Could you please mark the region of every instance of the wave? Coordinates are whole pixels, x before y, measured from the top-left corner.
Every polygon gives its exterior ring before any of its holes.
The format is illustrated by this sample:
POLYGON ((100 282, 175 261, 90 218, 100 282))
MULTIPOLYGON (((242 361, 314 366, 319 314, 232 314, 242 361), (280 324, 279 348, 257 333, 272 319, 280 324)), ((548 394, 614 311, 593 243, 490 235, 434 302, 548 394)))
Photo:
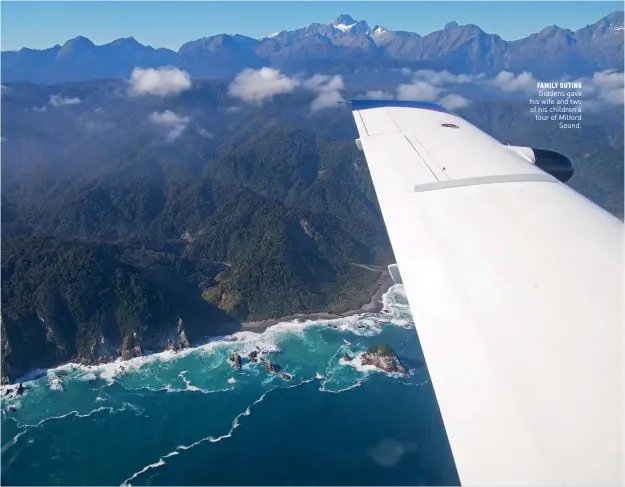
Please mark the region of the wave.
MULTIPOLYGON (((232 437, 236 429, 241 426, 240 419, 251 415, 252 408, 260 403, 273 391, 279 389, 279 387, 273 387, 265 392, 248 406, 244 411, 236 415, 231 423, 231 427, 228 432, 220 436, 208 435, 188 445, 179 445, 172 451, 160 457, 158 461, 148 465, 136 472, 130 477, 121 483, 122 486, 128 486, 133 485, 129 482, 151 469, 160 467, 166 464, 165 459, 179 455, 183 452, 191 449, 205 442, 216 443, 232 437)), ((287 389, 295 388, 313 382, 317 378, 311 378, 295 384, 283 387, 287 389)))
POLYGON ((166 464, 165 458, 168 458, 179 455, 183 451, 189 450, 205 442, 216 443, 225 439, 232 437, 233 433, 240 425, 239 419, 244 416, 250 416, 251 412, 251 408, 264 400, 268 393, 276 389, 274 388, 264 393, 244 410, 244 411, 235 416, 232 422, 230 430, 225 434, 218 437, 211 435, 202 438, 188 445, 179 445, 172 451, 160 457, 157 462, 147 465, 138 471, 134 473, 120 484, 123 486, 131 486, 131 481, 151 469, 158 468, 166 464))

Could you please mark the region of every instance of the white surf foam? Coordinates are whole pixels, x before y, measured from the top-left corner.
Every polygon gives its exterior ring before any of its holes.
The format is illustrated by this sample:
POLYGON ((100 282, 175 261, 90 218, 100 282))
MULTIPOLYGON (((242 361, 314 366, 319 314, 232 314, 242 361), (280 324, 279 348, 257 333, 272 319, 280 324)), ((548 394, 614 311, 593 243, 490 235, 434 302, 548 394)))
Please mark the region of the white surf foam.
MULTIPOLYGON (((278 323, 259 333, 251 331, 241 331, 229 336, 210 338, 198 346, 177 351, 166 351, 122 361, 119 357, 114 362, 98 365, 84 365, 69 363, 50 369, 36 369, 22 377, 23 382, 29 382, 49 373, 66 374, 63 379, 93 380, 95 376, 107 381, 110 386, 121 376, 139 371, 147 365, 157 362, 166 362, 175 361, 193 354, 198 354, 203 358, 209 357, 223 348, 232 349, 243 356, 248 356, 253 351, 258 351, 260 360, 265 355, 281 352, 280 344, 286 334, 302 332, 312 326, 326 326, 331 323, 337 331, 363 336, 372 336, 381 333, 383 324, 393 324, 399 326, 412 326, 410 322, 409 308, 401 285, 395 285, 382 295, 383 314, 367 313, 329 320, 310 320, 302 321, 296 320, 278 323)), ((186 387, 183 391, 192 391, 196 392, 201 389, 185 382, 186 387)), ((168 391, 177 392, 176 388, 169 386, 168 391)), ((2 386, 2 392, 9 386, 2 386)), ((249 368, 249 362, 243 368, 249 368)), ((344 339, 346 344, 351 343, 344 339)))

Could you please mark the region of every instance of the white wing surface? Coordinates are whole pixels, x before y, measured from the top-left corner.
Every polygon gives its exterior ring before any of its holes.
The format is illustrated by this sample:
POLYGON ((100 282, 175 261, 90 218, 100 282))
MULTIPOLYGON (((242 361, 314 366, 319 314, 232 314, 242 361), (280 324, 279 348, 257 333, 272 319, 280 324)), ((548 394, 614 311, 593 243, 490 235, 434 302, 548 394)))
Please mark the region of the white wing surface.
POLYGON ((433 103, 354 100, 351 107, 372 179, 415 323, 462 485, 584 485, 593 486, 624 485, 623 319, 622 222, 537 167, 523 151, 502 144, 471 124, 433 103))

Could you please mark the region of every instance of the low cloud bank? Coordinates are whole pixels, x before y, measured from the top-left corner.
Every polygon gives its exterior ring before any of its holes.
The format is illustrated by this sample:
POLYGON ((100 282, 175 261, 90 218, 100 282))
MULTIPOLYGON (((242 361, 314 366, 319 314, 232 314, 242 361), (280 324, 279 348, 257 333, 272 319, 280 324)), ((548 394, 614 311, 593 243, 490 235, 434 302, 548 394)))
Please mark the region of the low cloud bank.
POLYGON ((232 96, 248 102, 261 102, 266 99, 270 99, 279 94, 293 92, 298 85, 297 80, 280 73, 280 70, 264 67, 257 70, 247 68, 240 72, 229 86, 228 92, 232 96))
POLYGON ((167 129, 166 139, 169 143, 180 137, 191 120, 191 118, 186 116, 181 116, 169 110, 166 110, 162 112, 152 112, 148 117, 148 121, 157 126, 167 129))
POLYGON ((49 104, 56 107, 60 106, 64 106, 80 104, 81 100, 76 97, 64 97, 58 94, 50 96, 49 104))
POLYGON ((528 97, 539 97, 538 83, 552 81, 574 81, 581 82, 584 106, 590 110, 597 110, 609 105, 623 105, 625 96, 624 89, 624 74, 613 69, 596 72, 591 76, 577 79, 567 78, 555 80, 544 80, 538 79, 530 72, 524 72, 517 74, 507 71, 501 71, 495 76, 488 78, 483 73, 476 75, 454 74, 444 71, 421 70, 414 72, 405 68, 401 72, 412 77, 410 83, 402 83, 397 86, 394 93, 380 90, 367 91, 362 97, 370 99, 391 99, 425 101, 437 102, 446 108, 453 111, 470 106, 471 100, 459 93, 465 85, 472 84, 476 89, 491 93, 494 89, 502 95, 522 94, 528 97))
POLYGON ((148 68, 146 69, 137 67, 132 70, 130 81, 130 93, 137 96, 144 95, 167 96, 176 95, 191 88, 191 79, 189 74, 185 71, 172 67, 156 68, 158 69, 148 68))
POLYGON ((317 94, 309 108, 313 113, 323 109, 337 107, 345 101, 341 93, 345 87, 342 77, 337 75, 333 76, 318 74, 306 79, 295 76, 291 77, 282 73, 277 69, 265 67, 258 69, 246 68, 238 74, 228 88, 229 95, 247 102, 261 103, 272 98, 277 95, 294 92, 298 87, 317 94))

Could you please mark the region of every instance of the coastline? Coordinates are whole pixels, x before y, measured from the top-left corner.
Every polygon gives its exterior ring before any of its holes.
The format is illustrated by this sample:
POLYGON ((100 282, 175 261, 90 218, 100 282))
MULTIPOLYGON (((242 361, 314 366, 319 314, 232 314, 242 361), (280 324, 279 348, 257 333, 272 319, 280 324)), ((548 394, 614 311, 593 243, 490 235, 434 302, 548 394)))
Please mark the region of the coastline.
MULTIPOLYGON (((299 313, 279 318, 241 323, 241 327, 234 330, 225 330, 223 335, 219 334, 207 336, 198 341, 191 343, 191 346, 172 352, 176 354, 183 350, 194 349, 218 339, 224 339, 238 332, 245 331, 256 333, 262 333, 272 326, 282 323, 311 321, 318 320, 332 320, 368 313, 377 313, 383 308, 382 297, 394 283, 390 275, 385 273, 385 278, 372 294, 368 302, 364 303, 360 308, 348 310, 339 314, 323 312, 307 313, 299 313)), ((98 367, 117 362, 121 359, 121 355, 111 356, 104 360, 100 360, 75 362, 71 360, 48 367, 32 369, 13 381, 1 384, 2 394, 6 394, 6 390, 10 390, 19 382, 28 382, 47 374, 48 371, 70 365, 75 365, 93 367, 98 367)), ((136 358, 154 355, 165 352, 166 351, 153 352, 136 358)), ((131 361, 133 358, 121 361, 123 362, 131 361)))
POLYGON ((324 312, 306 313, 299 313, 279 318, 255 321, 244 322, 239 331, 249 331, 257 333, 261 333, 270 327, 280 323, 295 322, 302 322, 314 320, 333 320, 366 313, 377 313, 383 308, 382 297, 394 283, 390 275, 387 275, 386 278, 371 296, 370 300, 357 309, 348 310, 340 314, 336 314, 324 312))

